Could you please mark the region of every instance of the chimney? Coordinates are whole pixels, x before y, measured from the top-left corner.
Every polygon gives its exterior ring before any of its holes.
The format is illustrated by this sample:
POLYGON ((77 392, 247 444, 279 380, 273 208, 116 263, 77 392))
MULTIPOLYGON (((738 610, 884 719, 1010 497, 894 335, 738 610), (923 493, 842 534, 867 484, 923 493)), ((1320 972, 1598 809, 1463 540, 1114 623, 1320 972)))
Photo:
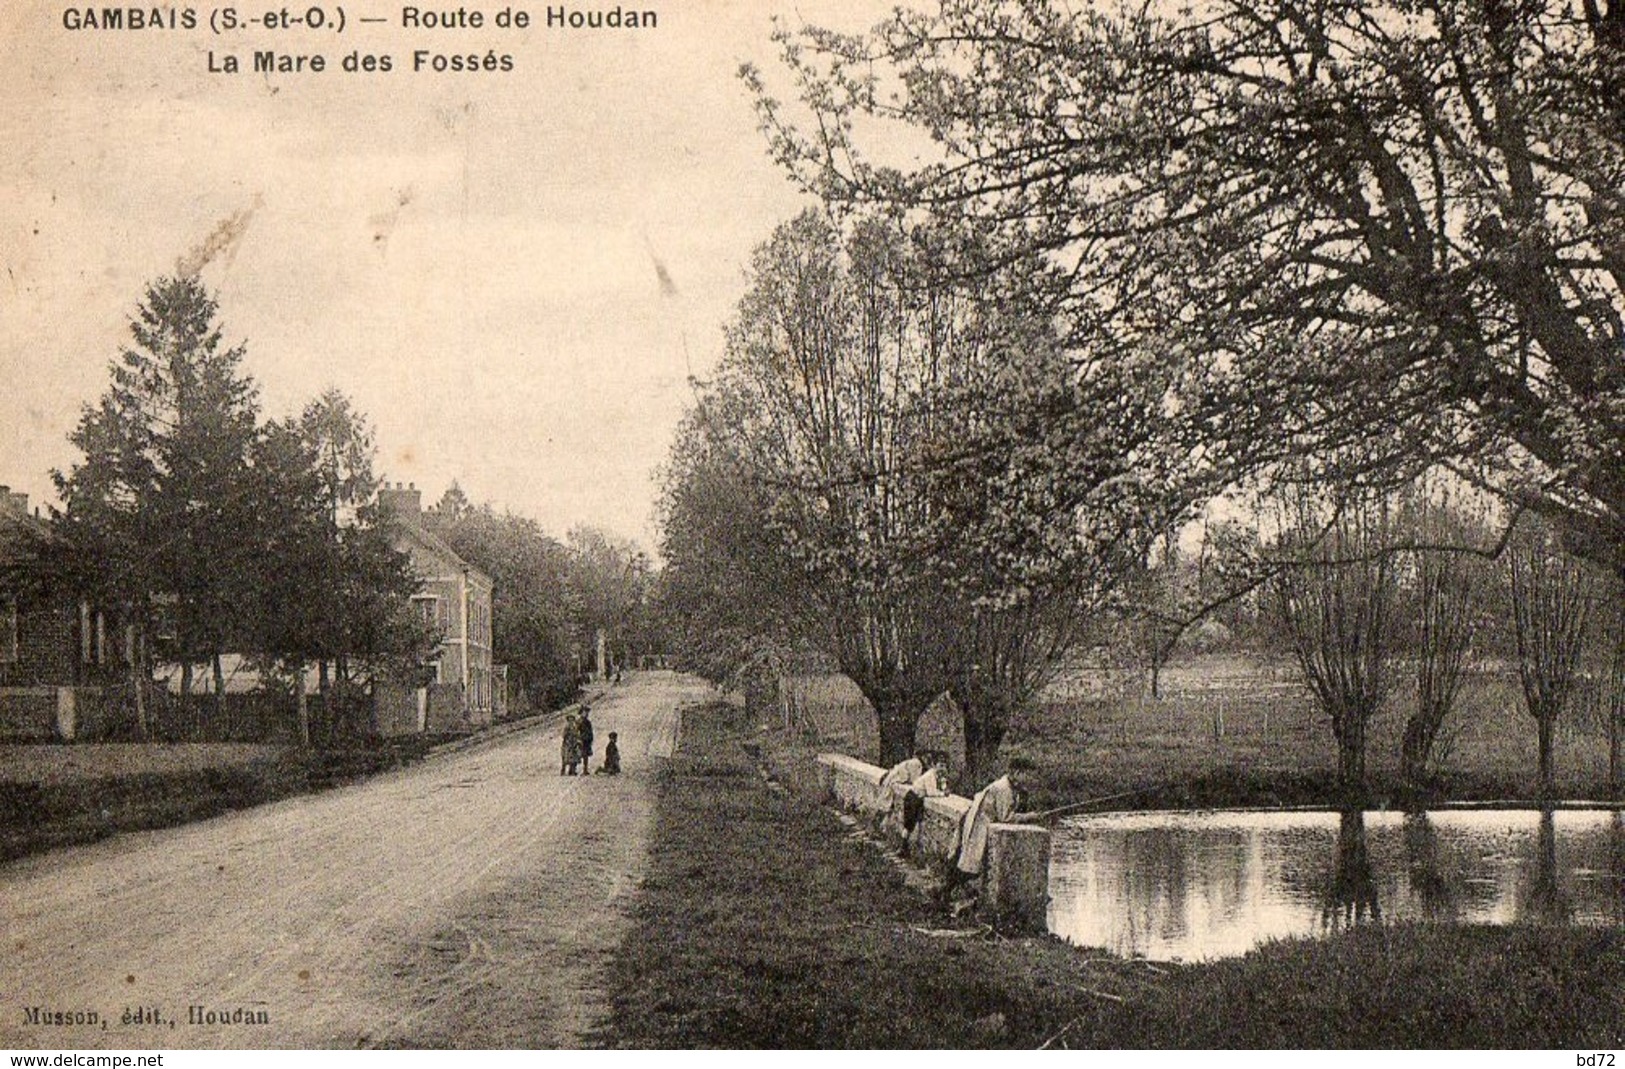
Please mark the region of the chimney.
POLYGON ((386 483, 378 492, 378 504, 381 511, 403 521, 416 524, 420 522, 422 506, 421 501, 421 492, 416 489, 414 484, 405 488, 399 481, 392 486, 386 483))

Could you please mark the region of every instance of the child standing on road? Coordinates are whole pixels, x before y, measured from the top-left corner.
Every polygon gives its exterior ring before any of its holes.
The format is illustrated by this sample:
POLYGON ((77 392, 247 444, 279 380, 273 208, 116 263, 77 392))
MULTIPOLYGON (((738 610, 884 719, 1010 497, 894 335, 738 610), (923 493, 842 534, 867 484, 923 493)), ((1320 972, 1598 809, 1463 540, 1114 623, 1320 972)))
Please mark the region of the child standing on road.
POLYGON ((605 747, 603 765, 600 771, 605 774, 619 774, 621 770, 616 731, 611 731, 608 736, 608 740, 605 747))
POLYGON ((582 760, 581 734, 578 719, 573 713, 565 717, 561 745, 561 775, 575 775, 582 760))
POLYGON ((581 766, 583 775, 591 774, 590 760, 593 753, 594 733, 593 726, 590 719, 590 706, 583 704, 581 708, 578 725, 581 766))

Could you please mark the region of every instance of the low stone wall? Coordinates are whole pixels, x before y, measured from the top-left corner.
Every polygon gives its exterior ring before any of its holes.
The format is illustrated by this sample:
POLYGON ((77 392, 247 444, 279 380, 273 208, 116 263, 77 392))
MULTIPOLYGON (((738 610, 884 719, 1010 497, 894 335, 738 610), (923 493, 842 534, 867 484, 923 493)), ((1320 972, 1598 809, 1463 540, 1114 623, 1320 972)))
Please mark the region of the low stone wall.
MULTIPOLYGON (((997 920, 1030 930, 1045 930, 1048 899, 1050 832, 1036 825, 996 824, 991 826, 985 870, 985 904, 997 920)), ((822 799, 854 814, 897 846, 903 844, 902 804, 908 788, 898 785, 881 785, 886 770, 841 753, 818 754, 817 762, 822 799)), ((928 798, 911 849, 914 860, 946 868, 957 856, 962 823, 972 801, 956 795, 928 798)))

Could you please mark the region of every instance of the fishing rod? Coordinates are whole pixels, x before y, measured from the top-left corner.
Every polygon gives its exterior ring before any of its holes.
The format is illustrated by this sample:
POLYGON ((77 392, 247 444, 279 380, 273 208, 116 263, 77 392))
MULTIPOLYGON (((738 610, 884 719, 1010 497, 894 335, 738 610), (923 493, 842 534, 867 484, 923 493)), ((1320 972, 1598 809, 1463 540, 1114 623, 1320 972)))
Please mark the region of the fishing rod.
POLYGON ((1085 800, 1029 814, 1021 814, 1026 822, 1046 821, 1081 811, 1092 806, 1145 794, 1163 788, 1164 784, 1150 786, 1085 800))

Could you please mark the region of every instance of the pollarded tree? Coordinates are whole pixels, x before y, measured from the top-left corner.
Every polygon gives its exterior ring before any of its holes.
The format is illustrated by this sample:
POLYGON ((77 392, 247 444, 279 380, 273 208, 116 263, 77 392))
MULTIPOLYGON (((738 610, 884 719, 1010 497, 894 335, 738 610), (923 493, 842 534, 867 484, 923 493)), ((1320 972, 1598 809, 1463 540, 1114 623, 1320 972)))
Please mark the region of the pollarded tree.
POLYGON ((933 13, 900 12, 865 36, 808 29, 785 34, 784 57, 798 100, 775 100, 762 73, 748 71, 776 156, 823 196, 975 218, 997 229, 1010 249, 1047 255, 1066 267, 1069 337, 1108 360, 1153 348, 1177 371, 1178 391, 1153 412, 1202 437, 1213 461, 1242 475, 1301 453, 1362 458, 1340 478, 1401 484, 1436 459, 1559 525, 1570 547, 1618 574, 1625 561, 1625 105, 1625 4, 1614 2, 1206 0, 1184 5, 1121 3, 1090 8, 941 0, 933 13), (884 168, 888 123, 933 139, 939 156, 902 174, 884 168))
POLYGON ((706 438, 704 465, 675 466, 680 480, 703 474, 743 509, 776 544, 769 552, 797 569, 806 608, 777 616, 831 655, 878 713, 882 760, 896 760, 911 750, 915 725, 929 701, 949 689, 962 707, 972 776, 988 771, 1013 711, 1030 698, 1079 634, 1092 607, 1166 523, 1165 455, 1148 452, 1137 416, 1154 381, 1091 370, 1062 349, 1026 282, 1047 270, 1026 260, 968 287, 964 265, 993 255, 975 236, 903 225, 896 219, 867 216, 842 227, 811 211, 782 226, 757 253, 749 289, 729 330, 727 354, 692 417, 706 438))
POLYGON ((1328 502, 1301 486, 1286 485, 1279 493, 1281 528, 1276 550, 1284 566, 1271 583, 1276 612, 1288 635, 1302 674, 1329 719, 1337 745, 1339 786, 1347 802, 1359 802, 1364 794, 1367 728, 1392 688, 1390 633, 1394 623, 1397 593, 1393 548, 1396 541, 1392 508, 1384 499, 1328 502))
POLYGON ((906 464, 918 441, 922 408, 913 403, 932 372, 926 351, 941 335, 922 336, 902 290, 892 282, 902 254, 873 223, 851 241, 817 212, 809 211, 779 227, 753 258, 750 286, 727 332, 727 351, 697 410, 715 458, 725 459, 751 491, 742 504, 765 509, 760 521, 777 542, 774 550, 802 572, 818 643, 867 696, 878 717, 882 761, 898 760, 911 749, 918 716, 944 684, 926 632, 922 573, 909 567, 925 506, 916 481, 906 479, 906 464))
POLYGON ((1401 742, 1400 769, 1403 780, 1414 789, 1425 785, 1430 754, 1459 691, 1468 652, 1486 611, 1490 571, 1482 554, 1490 550, 1493 537, 1482 512, 1461 501, 1453 501, 1436 488, 1422 486, 1402 502, 1399 521, 1405 540, 1417 546, 1405 556, 1411 566, 1406 577, 1416 668, 1416 706, 1408 719, 1401 742))
POLYGON ((1554 798, 1553 748, 1555 723, 1569 702, 1578 681, 1586 634, 1598 591, 1597 580, 1585 563, 1568 554, 1549 525, 1524 522, 1507 549, 1507 585, 1517 645, 1519 672, 1526 708, 1537 724, 1540 798, 1554 798))

